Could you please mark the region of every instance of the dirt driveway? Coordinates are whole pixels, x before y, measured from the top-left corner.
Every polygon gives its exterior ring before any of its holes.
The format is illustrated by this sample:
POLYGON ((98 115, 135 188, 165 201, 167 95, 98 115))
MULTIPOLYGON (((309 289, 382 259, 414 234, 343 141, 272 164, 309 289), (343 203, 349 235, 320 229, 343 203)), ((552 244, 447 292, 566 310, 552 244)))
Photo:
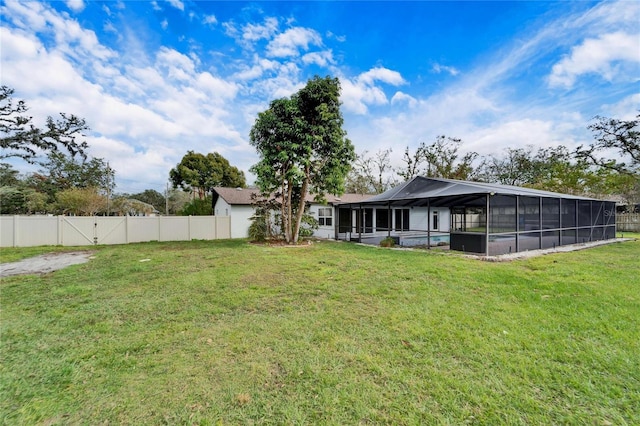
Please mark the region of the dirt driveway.
POLYGON ((50 253, 30 258, 15 262, 0 264, 0 277, 6 277, 25 274, 39 274, 51 272, 72 265, 85 263, 90 260, 94 253, 90 251, 81 251, 77 252, 72 252, 50 253))

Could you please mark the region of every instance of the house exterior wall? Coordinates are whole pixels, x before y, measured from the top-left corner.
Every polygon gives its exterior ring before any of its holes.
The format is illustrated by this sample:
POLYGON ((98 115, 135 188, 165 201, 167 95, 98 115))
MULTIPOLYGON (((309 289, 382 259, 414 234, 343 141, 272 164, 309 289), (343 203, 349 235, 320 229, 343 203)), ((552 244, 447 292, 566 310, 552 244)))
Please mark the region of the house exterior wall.
MULTIPOLYGON (((334 207, 329 205, 311 204, 309 207, 309 213, 314 219, 319 220, 319 213, 320 209, 329 209, 331 212, 331 225, 319 225, 318 229, 314 230, 313 236, 320 238, 333 239, 335 238, 336 210, 334 207)), ((326 216, 324 216, 326 221, 326 216)))
POLYGON ((214 206, 214 211, 215 215, 228 216, 232 217, 231 224, 231 238, 247 238, 249 226, 251 225, 251 218, 254 213, 254 208, 250 205, 230 205, 221 197, 219 197, 214 206))
POLYGON ((219 216, 229 216, 231 213, 231 205, 228 204, 222 197, 218 197, 218 199, 215 204, 214 207, 214 215, 219 216))

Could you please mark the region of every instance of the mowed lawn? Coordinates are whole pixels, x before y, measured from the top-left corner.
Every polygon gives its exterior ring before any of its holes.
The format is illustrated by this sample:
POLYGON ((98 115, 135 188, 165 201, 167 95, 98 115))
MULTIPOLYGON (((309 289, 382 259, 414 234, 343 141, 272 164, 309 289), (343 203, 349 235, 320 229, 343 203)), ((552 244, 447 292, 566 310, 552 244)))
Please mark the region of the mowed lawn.
MULTIPOLYGON (((239 241, 156 243, 98 247, 92 261, 48 274, 1 279, 0 422, 6 424, 394 424, 553 424, 640 425, 640 240, 504 263, 493 263, 435 251, 402 251, 324 241, 302 247, 266 247, 239 241)), ((3 262, 53 249, 4 249, 0 254, 3 262)))

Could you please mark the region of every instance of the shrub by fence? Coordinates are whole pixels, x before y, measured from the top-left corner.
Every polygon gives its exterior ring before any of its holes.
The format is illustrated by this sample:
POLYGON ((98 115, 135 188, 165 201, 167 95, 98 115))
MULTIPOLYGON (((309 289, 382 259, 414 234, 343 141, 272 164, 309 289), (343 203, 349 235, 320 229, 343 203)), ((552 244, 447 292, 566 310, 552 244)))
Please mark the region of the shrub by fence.
POLYGON ((123 216, 113 217, 91 216, 1 216, 0 221, 0 247, 23 247, 49 245, 78 246, 100 244, 122 244, 152 241, 188 241, 193 239, 210 240, 231 238, 231 218, 227 216, 161 216, 153 217, 123 216))
POLYGON ((625 214, 617 214, 616 216, 617 232, 640 232, 640 213, 627 213, 625 214))

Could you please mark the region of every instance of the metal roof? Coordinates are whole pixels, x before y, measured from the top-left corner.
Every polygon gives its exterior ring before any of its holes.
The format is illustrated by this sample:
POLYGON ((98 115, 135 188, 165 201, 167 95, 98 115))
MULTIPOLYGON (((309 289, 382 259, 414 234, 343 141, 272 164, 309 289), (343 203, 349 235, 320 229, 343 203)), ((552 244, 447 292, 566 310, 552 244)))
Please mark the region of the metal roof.
POLYGON ((391 189, 357 204, 385 204, 390 203, 396 205, 426 205, 429 200, 432 205, 451 205, 463 201, 468 202, 487 194, 496 195, 513 195, 537 197, 589 200, 596 200, 591 198, 521 187, 489 183, 465 181, 439 178, 429 178, 418 176, 391 189))

